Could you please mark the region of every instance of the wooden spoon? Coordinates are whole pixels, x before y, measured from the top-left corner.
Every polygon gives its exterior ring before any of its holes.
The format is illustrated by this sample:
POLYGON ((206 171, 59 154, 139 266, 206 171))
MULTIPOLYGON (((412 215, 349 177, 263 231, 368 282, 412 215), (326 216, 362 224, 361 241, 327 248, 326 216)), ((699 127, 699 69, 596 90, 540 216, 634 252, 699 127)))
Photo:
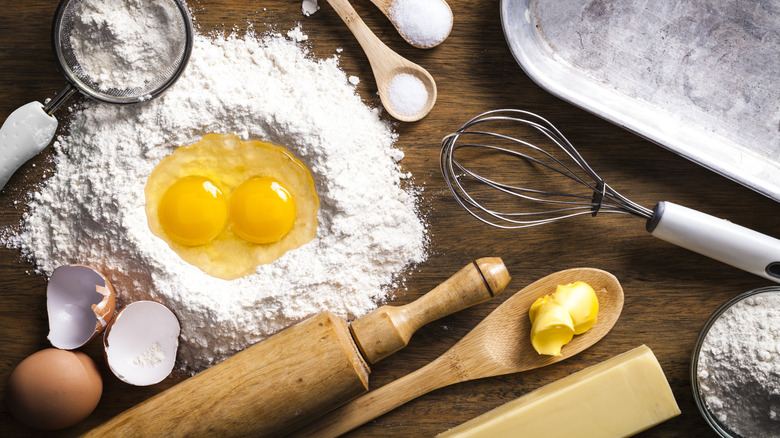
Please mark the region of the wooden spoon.
POLYGON ((457 383, 476 379, 526 371, 555 363, 577 354, 595 343, 607 334, 616 322, 622 310, 624 299, 622 287, 616 278, 608 272, 590 268, 577 268, 557 272, 543 278, 524 288, 505 301, 449 350, 429 364, 393 382, 359 397, 298 432, 294 436, 321 437, 335 437, 347 432, 409 401, 436 389, 457 383), (531 344, 530 335, 531 324, 528 317, 528 311, 532 303, 538 298, 555 291, 557 285, 571 283, 577 281, 585 281, 597 291, 599 302, 598 320, 589 331, 577 336, 568 344, 563 347, 561 356, 547 356, 536 353, 531 344))
POLYGON ((377 85, 380 98, 386 110, 392 117, 405 122, 413 122, 421 119, 430 112, 434 105, 437 97, 437 87, 434 79, 425 69, 399 55, 384 44, 365 24, 351 5, 348 0, 328 0, 328 2, 343 20, 360 44, 369 60, 377 85), (422 81, 427 93, 427 101, 416 114, 404 114, 393 107, 388 95, 389 82, 396 76, 404 73, 409 74, 422 81))
POLYGON ((448 3, 444 0, 439 0, 445 5, 449 11, 450 18, 450 27, 446 35, 438 42, 434 44, 424 45, 405 34, 403 29, 396 22, 390 12, 390 8, 394 0, 370 0, 390 21, 404 40, 411 45, 417 48, 426 49, 432 48, 444 41, 451 31, 453 22, 451 9, 448 3))

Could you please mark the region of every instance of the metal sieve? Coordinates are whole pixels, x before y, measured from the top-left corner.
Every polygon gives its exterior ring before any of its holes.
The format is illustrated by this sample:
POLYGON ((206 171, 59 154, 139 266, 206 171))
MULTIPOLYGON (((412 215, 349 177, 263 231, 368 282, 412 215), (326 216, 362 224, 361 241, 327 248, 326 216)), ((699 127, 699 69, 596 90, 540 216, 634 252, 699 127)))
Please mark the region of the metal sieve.
POLYGON ((175 43, 176 47, 169 59, 161 59, 151 79, 145 80, 142 86, 134 85, 125 87, 100 83, 86 72, 81 66, 72 46, 74 25, 79 10, 79 6, 84 0, 62 0, 56 10, 52 30, 52 41, 57 60, 67 80, 67 85, 48 102, 44 105, 38 102, 31 102, 13 111, 0 128, 0 190, 4 187, 7 181, 20 166, 42 150, 50 143, 56 132, 58 123, 52 113, 78 91, 89 97, 103 102, 119 104, 137 103, 151 99, 163 92, 177 80, 185 68, 191 54, 193 43, 193 30, 192 21, 188 11, 182 0, 148 0, 137 4, 139 8, 153 5, 158 7, 165 2, 171 3, 179 14, 174 19, 177 39, 175 43))
POLYGON ((50 114, 77 90, 90 97, 107 103, 134 103, 147 100, 160 94, 174 83, 184 70, 190 55, 193 43, 193 33, 192 22, 187 9, 182 0, 162 0, 173 4, 180 14, 176 23, 177 35, 181 35, 181 41, 177 41, 177 54, 169 59, 161 59, 153 79, 141 86, 121 88, 111 87, 103 87, 82 68, 71 44, 71 39, 79 5, 84 0, 62 0, 55 13, 52 29, 52 41, 57 60, 69 84, 49 102, 45 106, 46 112, 50 114))

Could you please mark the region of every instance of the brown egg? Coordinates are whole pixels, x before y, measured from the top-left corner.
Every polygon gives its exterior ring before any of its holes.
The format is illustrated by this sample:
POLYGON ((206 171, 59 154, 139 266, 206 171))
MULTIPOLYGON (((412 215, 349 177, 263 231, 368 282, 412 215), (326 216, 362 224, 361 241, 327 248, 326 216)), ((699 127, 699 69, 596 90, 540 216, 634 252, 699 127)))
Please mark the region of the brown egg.
POLYGON ((87 417, 97 405, 102 393, 102 380, 98 369, 94 362, 84 353, 50 348, 35 353, 20 362, 9 377, 7 399, 9 410, 19 421, 34 429, 52 430, 65 428, 74 425, 87 417))

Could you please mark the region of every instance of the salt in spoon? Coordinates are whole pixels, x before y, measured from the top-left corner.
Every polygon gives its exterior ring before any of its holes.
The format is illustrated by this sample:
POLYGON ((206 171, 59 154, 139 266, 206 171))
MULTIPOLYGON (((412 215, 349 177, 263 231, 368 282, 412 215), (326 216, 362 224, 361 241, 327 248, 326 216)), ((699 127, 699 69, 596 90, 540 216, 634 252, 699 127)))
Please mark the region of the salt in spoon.
POLYGON ((608 272, 591 268, 576 268, 557 272, 540 279, 516 293, 495 309, 481 322, 449 350, 427 365, 399 379, 355 399, 292 435, 296 437, 318 438, 339 436, 406 403, 433 390, 457 383, 482 378, 526 371, 552 364, 568 358, 584 350, 604 337, 615 324, 622 310, 624 299, 623 290, 618 280, 608 272), (599 302, 599 310, 596 323, 586 332, 576 336, 562 348, 561 356, 539 355, 532 346, 530 336, 531 325, 528 314, 531 305, 538 298, 555 291, 558 285, 571 283, 584 280, 596 291, 599 302))
POLYGON ((371 0, 374 5, 388 18, 401 36, 405 40, 412 46, 423 49, 427 49, 435 47, 442 43, 450 34, 454 20, 450 5, 444 0, 398 0, 371 0), (441 19, 446 14, 448 21, 448 27, 442 27, 443 22, 437 19, 441 19), (437 18, 435 14, 443 14, 437 18))
POLYGON ((356 38, 363 49, 370 63, 377 85, 379 96, 387 112, 393 117, 401 121, 412 122, 419 120, 426 116, 434 106, 437 96, 437 87, 434 79, 424 68, 404 58, 385 45, 365 24, 351 5, 348 0, 328 0, 329 3, 345 23, 356 38), (414 112, 408 114, 395 106, 389 92, 390 85, 393 79, 402 74, 410 75, 420 81, 425 90, 427 97, 423 105, 416 108, 414 112))

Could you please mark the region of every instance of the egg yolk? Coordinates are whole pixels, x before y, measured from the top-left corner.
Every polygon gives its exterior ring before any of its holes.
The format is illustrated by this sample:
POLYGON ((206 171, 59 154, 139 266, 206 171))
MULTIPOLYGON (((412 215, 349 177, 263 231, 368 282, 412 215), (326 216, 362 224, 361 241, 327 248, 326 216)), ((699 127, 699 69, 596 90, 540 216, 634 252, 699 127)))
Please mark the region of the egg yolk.
POLYGON ((215 238, 223 229, 227 221, 227 201, 222 193, 210 179, 199 176, 188 176, 177 181, 169 187, 163 195, 159 204, 158 215, 160 223, 163 229, 174 242, 186 246, 194 246, 206 244, 215 238))
POLYGON ((230 196, 229 205, 229 211, 231 223, 231 230, 241 238, 250 242, 260 244, 267 244, 276 242, 283 238, 293 227, 296 217, 296 205, 293 197, 286 187, 273 177, 253 177, 237 186, 230 196))

